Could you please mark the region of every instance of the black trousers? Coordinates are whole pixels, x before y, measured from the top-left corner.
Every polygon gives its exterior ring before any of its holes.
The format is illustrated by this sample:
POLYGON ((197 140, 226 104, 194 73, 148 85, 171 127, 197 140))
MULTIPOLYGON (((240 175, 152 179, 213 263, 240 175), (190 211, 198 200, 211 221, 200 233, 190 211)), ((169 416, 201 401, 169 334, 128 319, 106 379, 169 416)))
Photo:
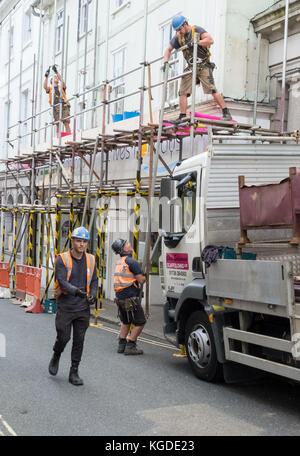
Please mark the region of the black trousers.
POLYGON ((71 355, 72 366, 77 367, 81 360, 83 350, 85 334, 88 327, 89 327, 90 313, 89 307, 87 310, 76 312, 68 312, 58 309, 55 322, 56 326, 57 336, 53 349, 59 356, 64 350, 71 337, 71 330, 73 326, 73 339, 71 355))

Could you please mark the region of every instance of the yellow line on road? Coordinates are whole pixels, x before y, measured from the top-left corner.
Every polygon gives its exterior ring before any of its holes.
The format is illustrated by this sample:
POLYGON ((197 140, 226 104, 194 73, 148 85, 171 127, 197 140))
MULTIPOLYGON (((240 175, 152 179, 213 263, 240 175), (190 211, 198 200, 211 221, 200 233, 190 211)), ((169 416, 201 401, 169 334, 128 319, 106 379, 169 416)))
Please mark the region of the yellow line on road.
MULTIPOLYGON (((170 349, 174 351, 180 351, 178 348, 170 344, 166 344, 162 342, 154 341, 151 340, 143 337, 139 337, 138 340, 142 342, 161 347, 170 349)), ((107 327, 103 325, 104 326, 99 327, 99 329, 103 329, 103 330, 117 334, 119 334, 119 330, 107 327)))

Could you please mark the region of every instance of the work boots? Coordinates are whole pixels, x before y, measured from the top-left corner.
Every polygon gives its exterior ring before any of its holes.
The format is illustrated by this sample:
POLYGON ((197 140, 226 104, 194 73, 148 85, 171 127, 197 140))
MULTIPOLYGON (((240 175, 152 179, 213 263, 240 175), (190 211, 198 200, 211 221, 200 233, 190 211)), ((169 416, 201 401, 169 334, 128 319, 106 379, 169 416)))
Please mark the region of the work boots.
POLYGON ((125 339, 121 339, 120 337, 119 341, 118 348, 117 352, 120 353, 124 353, 127 342, 127 340, 125 339))
POLYGON ((141 355, 143 354, 143 350, 137 348, 136 343, 135 341, 131 341, 129 340, 126 345, 124 352, 124 355, 141 355))
POLYGON ((71 366, 69 376, 69 382, 74 385, 77 386, 83 385, 84 384, 83 380, 79 377, 78 372, 78 367, 71 366))
POLYGON ((49 369, 49 373, 54 376, 57 374, 59 366, 60 354, 57 354, 55 351, 53 355, 53 356, 50 361, 48 371, 49 369))
POLYGON ((229 108, 224 108, 222 111, 222 119, 220 120, 227 121, 231 121, 232 119, 232 117, 228 109, 229 108))

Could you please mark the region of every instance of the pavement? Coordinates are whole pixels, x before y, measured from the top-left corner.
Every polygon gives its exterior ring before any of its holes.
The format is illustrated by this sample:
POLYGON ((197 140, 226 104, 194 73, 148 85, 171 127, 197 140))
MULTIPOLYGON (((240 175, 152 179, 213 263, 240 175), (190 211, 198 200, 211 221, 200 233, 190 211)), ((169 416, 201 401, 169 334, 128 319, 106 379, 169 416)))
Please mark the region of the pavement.
MULTIPOLYGON (((150 307, 149 316, 146 324, 143 330, 143 335, 147 335, 166 341, 163 332, 163 304, 152 304, 150 307)), ((116 304, 113 301, 104 299, 103 304, 103 308, 99 309, 98 318, 98 323, 101 323, 101 321, 111 323, 120 326, 120 321, 116 314, 118 313, 116 304)), ((93 316, 94 314, 94 309, 90 309, 93 316)), ((91 323, 93 323, 93 319, 91 319, 91 323)))

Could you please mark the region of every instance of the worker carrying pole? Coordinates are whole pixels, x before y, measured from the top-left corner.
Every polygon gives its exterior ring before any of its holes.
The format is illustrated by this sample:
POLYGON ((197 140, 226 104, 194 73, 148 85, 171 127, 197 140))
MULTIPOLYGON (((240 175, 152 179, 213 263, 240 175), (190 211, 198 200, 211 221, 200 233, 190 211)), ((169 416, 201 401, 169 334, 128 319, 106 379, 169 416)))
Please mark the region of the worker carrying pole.
MULTIPOLYGON (((199 26, 190 26, 186 18, 181 15, 175 15, 172 20, 172 27, 176 30, 176 34, 172 39, 164 54, 164 71, 174 49, 178 49, 187 45, 187 48, 183 50, 183 54, 188 66, 185 68, 184 72, 191 72, 193 67, 193 48, 194 34, 197 33, 201 36, 198 43, 197 56, 197 84, 201 83, 205 94, 211 94, 218 105, 222 110, 222 120, 228 121, 233 120, 222 95, 218 92, 214 83, 213 72, 216 65, 210 61, 210 46, 214 43, 213 39, 205 29, 199 26)), ((179 93, 179 98, 180 114, 176 122, 179 123, 182 119, 186 117, 187 105, 187 99, 192 93, 192 74, 190 73, 182 78, 179 93)))
POLYGON ((90 314, 90 305, 95 304, 97 293, 97 276, 94 256, 85 252, 89 241, 89 232, 83 227, 79 227, 74 230, 71 236, 71 250, 67 252, 59 254, 56 259, 55 268, 55 294, 58 306, 58 311, 56 315, 56 326, 57 336, 53 349, 54 353, 49 365, 49 373, 54 376, 57 374, 61 355, 71 336, 71 330, 73 326, 73 341, 71 355, 71 366, 69 376, 69 382, 76 386, 83 385, 83 381, 78 374, 78 369, 83 350, 84 340, 86 331, 89 326, 90 314))
POLYGON ((116 263, 114 278, 114 288, 116 295, 115 301, 118 307, 118 315, 122 323, 119 336, 118 353, 123 353, 126 355, 139 355, 143 354, 143 350, 137 348, 136 343, 138 337, 141 333, 146 322, 145 315, 139 297, 139 286, 145 283, 146 279, 137 261, 132 258, 132 247, 130 243, 123 239, 119 238, 113 242, 112 249, 116 254, 120 255, 120 259, 116 263), (130 326, 134 325, 132 331, 130 332, 130 326), (129 333, 129 339, 127 342, 127 337, 129 333))
POLYGON ((49 102, 50 106, 53 106, 53 114, 56 124, 57 138, 59 135, 59 131, 60 129, 59 122, 61 119, 66 129, 66 134, 71 134, 70 125, 70 107, 70 103, 65 100, 67 100, 66 91, 66 85, 57 69, 57 65, 53 65, 52 69, 54 73, 54 78, 50 80, 50 87, 48 83, 48 79, 50 74, 51 67, 48 68, 45 74, 45 78, 43 87, 47 94, 49 94, 49 102), (60 120, 60 111, 62 112, 62 117, 60 120), (62 102, 62 110, 60 110, 60 106, 62 102), (52 92, 54 87, 54 93, 52 92))

